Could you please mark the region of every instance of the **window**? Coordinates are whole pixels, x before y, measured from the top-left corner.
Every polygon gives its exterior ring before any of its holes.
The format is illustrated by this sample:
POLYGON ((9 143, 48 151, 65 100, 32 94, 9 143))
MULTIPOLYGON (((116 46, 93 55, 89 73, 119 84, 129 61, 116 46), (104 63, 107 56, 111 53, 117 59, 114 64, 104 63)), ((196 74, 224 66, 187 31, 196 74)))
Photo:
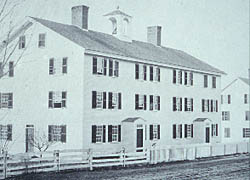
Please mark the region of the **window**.
POLYGON ((158 110, 159 112, 160 108, 160 96, 155 96, 151 95, 149 96, 150 100, 150 110, 156 110, 154 111, 158 110))
POLYGON ((61 142, 66 143, 66 125, 49 125, 48 128, 48 138, 49 142, 61 142))
POLYGON ((228 95, 228 104, 231 104, 231 95, 228 95))
POLYGON ((105 143, 106 139, 106 126, 104 125, 93 125, 92 128, 92 143, 105 143))
POLYGON ((155 76, 154 80, 160 82, 160 68, 158 67, 157 66, 155 76))
POLYGON ((223 104, 223 95, 221 95, 221 104, 223 104))
POLYGON ((245 111, 245 120, 249 121, 250 119, 250 111, 245 111))
POLYGON ((150 66, 150 81, 153 81, 154 80, 153 76, 154 78, 154 70, 153 66, 150 66))
POLYGON ((55 92, 51 91, 49 92, 49 96, 48 107, 51 108, 65 108, 66 106, 66 104, 67 92, 63 91, 64 92, 57 91, 55 92))
POLYGON ((160 125, 154 124, 152 125, 150 125, 150 140, 155 140, 160 139, 160 125))
POLYGON ((202 112, 218 112, 218 101, 216 100, 202 99, 202 112))
POLYGON ((9 77, 14 77, 14 62, 10 61, 9 64, 9 77))
POLYGON ((193 98, 186 98, 184 99, 185 109, 183 110, 188 111, 193 111, 193 98))
POLYGON ((182 84, 182 71, 180 69, 178 72, 178 84, 182 84))
POLYGON ((45 40, 46 34, 44 33, 40 34, 39 33, 39 38, 38 45, 39 49, 41 47, 45 47, 45 40))
POLYGON ((204 75, 204 88, 207 88, 208 86, 208 76, 206 75, 204 75))
POLYGON ((108 104, 108 108, 111 109, 121 109, 121 93, 108 92, 110 93, 108 93, 109 95, 108 104))
POLYGON ((184 137, 187 138, 193 138, 193 124, 185 124, 184 129, 184 137))
POLYGON ((173 139, 180 138, 182 138, 182 124, 176 125, 175 123, 173 126, 173 139))
MULTIPOLYGON (((104 75, 108 74, 107 73, 107 60, 105 58, 93 57, 93 74, 104 75)), ((113 69, 113 65, 112 63, 112 67, 113 69)), ((110 71, 110 73, 112 72, 114 71, 110 71)))
POLYGON ((222 111, 222 120, 225 121, 229 121, 230 119, 230 111, 222 111))
POLYGON ((226 138, 230 138, 230 128, 224 128, 224 137, 226 138))
POLYGON ((176 84, 176 71, 177 70, 173 69, 173 84, 176 84))
POLYGON ((108 128, 108 142, 121 142, 121 125, 109 125, 108 128))
POLYGON ((146 95, 142 95, 136 94, 135 97, 135 109, 138 110, 146 110, 147 106, 147 96, 146 95))
POLYGON ((244 94, 244 104, 248 104, 248 94, 244 94))
POLYGON ((211 127, 212 131, 211 132, 212 136, 218 136, 218 124, 212 124, 211 127))
POLYGON ((49 60, 49 75, 60 74, 60 73, 65 74, 67 74, 67 65, 68 59, 69 58, 65 57, 64 58, 63 57, 61 61, 61 59, 57 59, 51 58, 49 60))
POLYGON ((24 49, 25 47, 26 40, 25 36, 20 36, 19 39, 19 49, 24 49))
POLYGON ((180 97, 173 97, 173 111, 182 111, 182 98, 180 97))
POLYGON ((117 61, 115 61, 114 66, 115 66, 114 69, 114 75, 115 77, 119 77, 119 62, 117 61))
POLYGON ((10 124, 6 125, 0 125, 0 140, 3 141, 12 141, 12 125, 10 124))
POLYGON ((6 108, 11 109, 13 108, 13 93, 0 93, 0 109, 6 108))
POLYGON ((136 69, 135 74, 135 79, 146 80, 147 80, 147 66, 146 65, 136 64, 135 65, 135 71, 136 69))
POLYGON ((212 78, 212 88, 216 88, 216 77, 214 75, 212 78))
POLYGON ((92 108, 95 109, 106 109, 106 92, 102 92, 92 91, 92 108))
POLYGON ((250 138, 250 128, 243 128, 243 138, 250 138))
POLYGON ((191 71, 189 74, 189 82, 192 87, 193 85, 193 73, 191 71))

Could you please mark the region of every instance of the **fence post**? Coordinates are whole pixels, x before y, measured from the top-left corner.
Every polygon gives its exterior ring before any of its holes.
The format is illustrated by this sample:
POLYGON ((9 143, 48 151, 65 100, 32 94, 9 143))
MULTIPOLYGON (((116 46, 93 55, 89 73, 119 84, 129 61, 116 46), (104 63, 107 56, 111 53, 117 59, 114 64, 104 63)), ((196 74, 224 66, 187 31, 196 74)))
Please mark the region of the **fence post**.
POLYGON ((53 157, 54 155, 54 167, 57 172, 61 171, 60 170, 60 156, 59 158, 60 154, 59 156, 59 150, 54 150, 53 157))
POLYGON ((146 150, 146 158, 148 163, 150 163, 150 149, 148 147, 146 150))
POLYGON ((197 159, 197 146, 195 146, 195 159, 197 159))
POLYGON ((238 142, 236 145, 236 154, 238 154, 238 142))
POLYGON ((226 155, 226 144, 224 144, 224 155, 226 155))
POLYGON ((121 151, 120 158, 122 162, 122 166, 125 167, 125 148, 123 147, 121 151))
POLYGON ((3 164, 3 171, 4 179, 8 178, 7 177, 7 156, 8 152, 6 151, 4 151, 3 164))
POLYGON ((88 154, 88 158, 90 171, 94 170, 93 169, 93 153, 92 149, 89 149, 88 154))
POLYGON ((213 147, 214 146, 210 145, 210 157, 214 156, 213 155, 213 147))

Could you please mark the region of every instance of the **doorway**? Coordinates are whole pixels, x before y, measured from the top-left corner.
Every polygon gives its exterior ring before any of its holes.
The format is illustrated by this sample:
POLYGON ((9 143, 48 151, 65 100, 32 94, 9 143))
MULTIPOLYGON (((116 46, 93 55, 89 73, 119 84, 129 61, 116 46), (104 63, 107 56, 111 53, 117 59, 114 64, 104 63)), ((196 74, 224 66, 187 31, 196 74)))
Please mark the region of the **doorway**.
POLYGON ((137 125, 137 136, 136 151, 138 152, 142 152, 143 150, 143 125, 137 125))
POLYGON ((205 141, 206 143, 210 143, 210 128, 208 127, 206 127, 206 134, 205 141))
POLYGON ((26 143, 26 148, 25 152, 34 152, 34 125, 26 125, 26 139, 25 143, 26 141, 25 145, 26 143))

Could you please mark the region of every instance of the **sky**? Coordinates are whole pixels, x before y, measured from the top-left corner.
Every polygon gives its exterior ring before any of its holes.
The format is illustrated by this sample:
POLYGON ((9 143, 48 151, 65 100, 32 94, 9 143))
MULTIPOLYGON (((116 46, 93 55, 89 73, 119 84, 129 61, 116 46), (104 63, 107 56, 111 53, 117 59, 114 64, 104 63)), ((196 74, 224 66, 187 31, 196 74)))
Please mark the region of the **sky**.
POLYGON ((21 6, 16 13, 16 17, 21 19, 26 16, 32 16, 69 24, 71 23, 71 7, 77 5, 85 5, 89 6, 89 29, 107 33, 111 33, 111 23, 103 15, 112 11, 119 5, 121 11, 133 16, 132 27, 132 39, 146 41, 146 33, 147 26, 156 25, 162 26, 162 45, 168 47, 182 50, 198 58, 203 61, 224 71, 228 74, 222 77, 222 87, 224 87, 230 82, 239 76, 244 77, 248 77, 249 59, 249 0, 27 0, 21 6))

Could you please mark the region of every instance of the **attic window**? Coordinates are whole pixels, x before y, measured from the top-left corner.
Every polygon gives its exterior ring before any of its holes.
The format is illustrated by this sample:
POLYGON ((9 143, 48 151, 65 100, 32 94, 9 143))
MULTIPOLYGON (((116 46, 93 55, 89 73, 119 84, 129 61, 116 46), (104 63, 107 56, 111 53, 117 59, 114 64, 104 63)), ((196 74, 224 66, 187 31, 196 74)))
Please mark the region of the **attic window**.
POLYGON ((44 47, 45 47, 45 42, 46 34, 44 33, 40 34, 39 33, 39 37, 38 46, 39 48, 44 47))
POLYGON ((20 36, 19 39, 19 49, 24 49, 25 47, 26 40, 25 36, 20 36))

